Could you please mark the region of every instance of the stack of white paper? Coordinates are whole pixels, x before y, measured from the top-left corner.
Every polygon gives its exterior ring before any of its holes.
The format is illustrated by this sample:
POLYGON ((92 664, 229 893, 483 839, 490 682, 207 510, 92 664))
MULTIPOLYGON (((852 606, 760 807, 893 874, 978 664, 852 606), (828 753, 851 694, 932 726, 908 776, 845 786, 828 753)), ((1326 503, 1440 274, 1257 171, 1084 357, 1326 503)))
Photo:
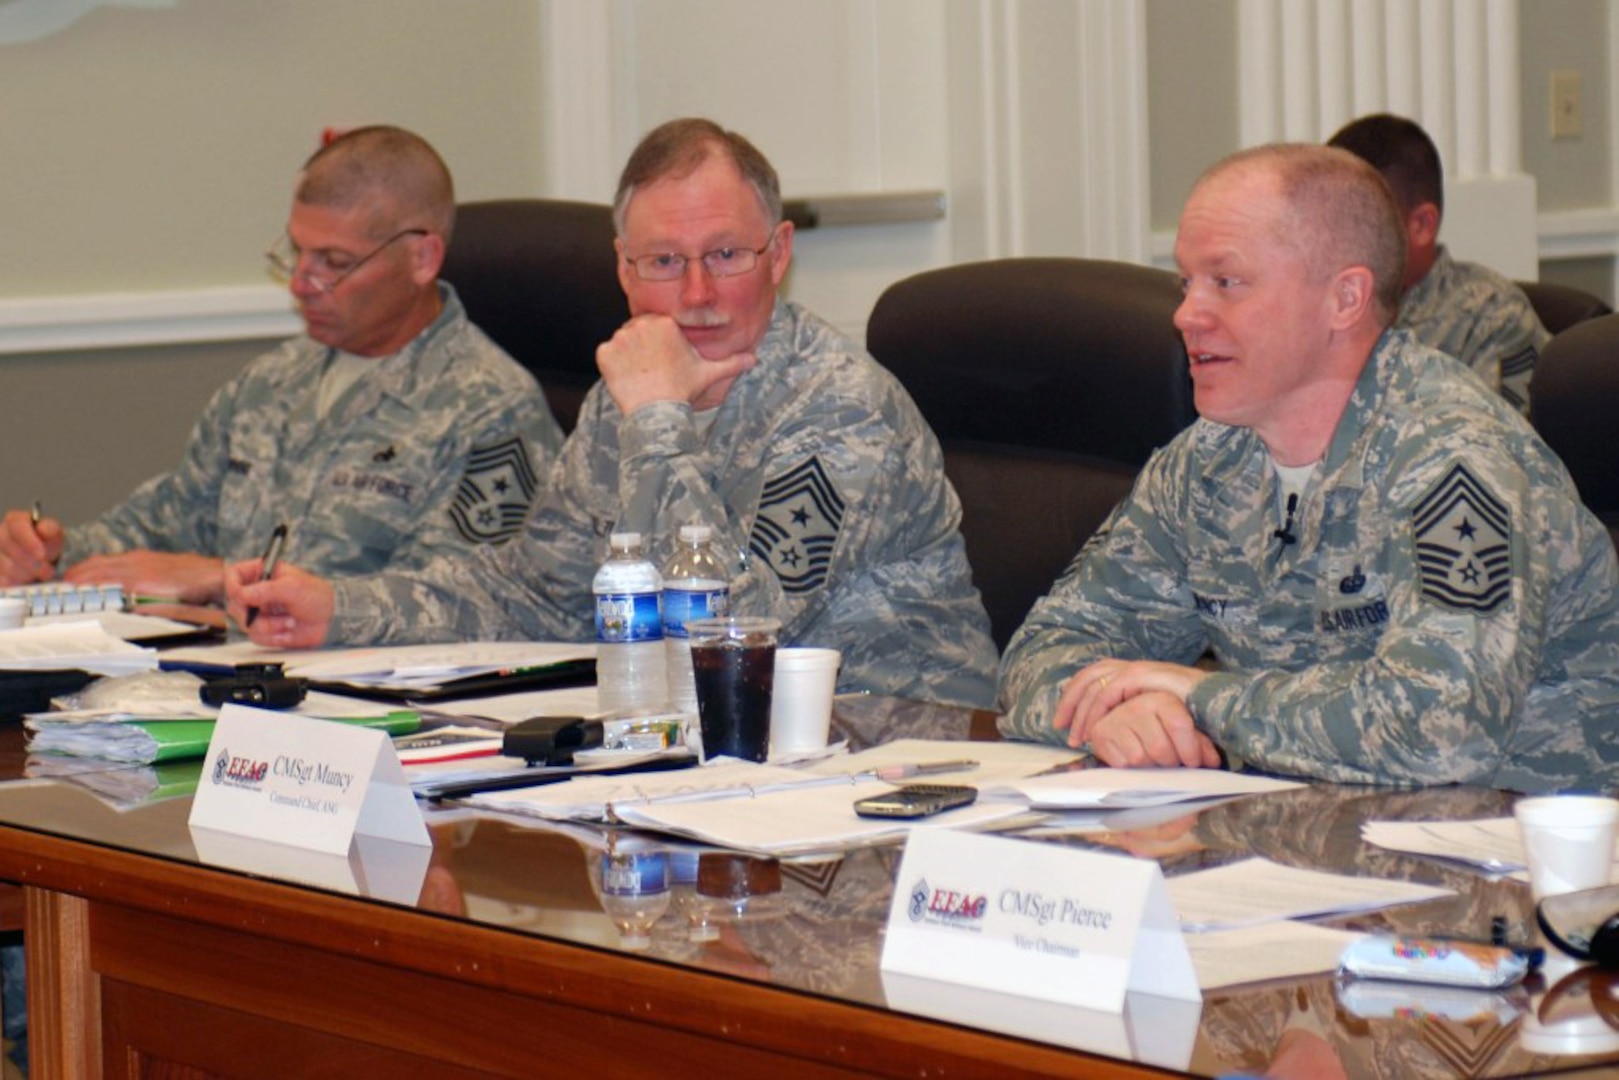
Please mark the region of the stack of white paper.
POLYGON ((1315 871, 1285 866, 1260 858, 1250 858, 1239 862, 1169 878, 1166 885, 1184 931, 1196 931, 1243 927, 1283 920, 1367 911, 1450 895, 1454 890, 1410 883, 1315 871))
POLYGON ((170 666, 228 669, 244 663, 281 663, 287 675, 328 683, 343 683, 362 688, 428 692, 454 680, 489 675, 516 674, 595 657, 594 644, 502 641, 319 650, 280 651, 245 643, 175 649, 164 653, 164 663, 170 666))
POLYGON ((800 785, 762 794, 696 802, 616 805, 616 816, 625 823, 738 850, 777 857, 837 850, 899 839, 914 829, 941 828, 981 829, 1024 817, 1027 810, 1013 802, 981 801, 920 819, 858 817, 853 808, 854 800, 893 789, 891 785, 877 780, 852 784, 800 785))
POLYGON ((30 625, 15 629, 0 630, 0 670, 25 671, 58 670, 81 670, 100 675, 120 675, 155 669, 158 662, 156 652, 129 643, 109 633, 92 618, 86 620, 30 625))
POLYGON ((1300 787, 1301 783, 1214 769, 1176 768, 1137 769, 1095 768, 1027 778, 980 788, 985 797, 1020 798, 1036 809, 1120 809, 1150 807, 1202 799, 1268 793, 1300 787))
POLYGON ((1399 822, 1373 821, 1362 824, 1362 839, 1385 849, 1463 862, 1492 873, 1512 873, 1526 870, 1527 863, 1518 827, 1513 818, 1448 822, 1399 822))
POLYGON ((475 795, 468 800, 476 806, 553 820, 605 821, 624 820, 623 812, 631 806, 751 797, 802 785, 836 785, 846 792, 852 787, 847 777, 819 775, 815 773, 729 759, 718 759, 702 767, 666 772, 628 773, 596 777, 580 776, 563 783, 475 795))
POLYGON ((300 659, 286 666, 287 674, 322 682, 341 682, 355 686, 405 690, 438 688, 448 681, 482 675, 516 673, 594 657, 595 647, 591 645, 499 641, 339 650, 314 658, 300 659))

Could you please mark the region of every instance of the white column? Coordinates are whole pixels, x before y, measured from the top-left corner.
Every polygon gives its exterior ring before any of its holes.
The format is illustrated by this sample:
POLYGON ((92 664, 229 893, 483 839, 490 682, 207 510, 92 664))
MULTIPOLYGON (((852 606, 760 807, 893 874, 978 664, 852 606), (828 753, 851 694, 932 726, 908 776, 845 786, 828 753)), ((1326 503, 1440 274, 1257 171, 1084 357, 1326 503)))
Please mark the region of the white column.
POLYGON ((1027 255, 1064 255, 1146 262, 1148 257, 1148 183, 1144 0, 1097 0, 1057 5, 1017 0, 959 0, 948 7, 951 64, 973 63, 977 70, 952 69, 949 127, 952 145, 951 204, 953 261, 1027 255))
POLYGON ((540 93, 546 126, 544 144, 547 175, 544 190, 552 197, 594 202, 610 202, 617 179, 618 153, 614 145, 612 4, 586 0, 545 0, 541 21, 543 69, 540 93))
POLYGON ((1538 276, 1534 183, 1521 169, 1518 0, 1238 0, 1240 129, 1244 146, 1282 139, 1312 141, 1323 139, 1353 115, 1385 110, 1416 119, 1432 137, 1445 164, 1447 200, 1443 237, 1457 256, 1480 260, 1513 277, 1538 276))

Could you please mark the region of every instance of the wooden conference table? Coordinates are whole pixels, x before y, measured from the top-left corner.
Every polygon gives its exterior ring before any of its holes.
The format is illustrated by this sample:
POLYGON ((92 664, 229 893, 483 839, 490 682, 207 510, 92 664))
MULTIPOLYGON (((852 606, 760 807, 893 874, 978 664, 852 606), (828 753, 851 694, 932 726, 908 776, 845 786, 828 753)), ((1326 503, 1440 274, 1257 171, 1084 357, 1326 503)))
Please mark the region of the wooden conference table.
MULTIPOLYGON (((1206 1076, 1265 1067, 1283 1030, 1302 1027, 1325 1038, 1353 1077, 1613 1075, 1619 1059, 1613 990, 1589 971, 1556 971, 1551 989, 1500 995, 1427 991, 1389 984, 1341 985, 1330 975, 1209 992, 1200 1007, 1133 998, 1124 1018, 883 981, 878 957, 899 849, 864 849, 826 862, 763 863, 715 851, 679 855, 683 884, 644 952, 626 951, 592 888, 590 867, 610 840, 598 831, 538 828, 471 813, 429 821, 436 844, 429 858, 379 847, 334 866, 286 862, 243 846, 200 852, 186 824, 189 797, 140 802, 141 770, 17 782, 42 767, 25 761, 15 721, 0 724, 0 866, 0 878, 24 886, 33 1075, 38 1077, 699 1076, 753 1077, 1206 1076)), ((1362 820, 1458 818, 1507 814, 1511 796, 1459 789, 1407 792, 1322 786, 1231 802, 1159 823, 1045 840, 1156 856, 1170 875, 1254 853, 1296 865, 1417 880, 1456 888, 1457 896, 1360 918, 1353 925, 1416 932, 1486 932, 1493 915, 1523 926, 1531 913, 1525 886, 1363 845, 1362 820)), ((878 699, 839 701, 836 726, 858 744, 901 735, 965 738, 993 731, 987 715, 878 699)))

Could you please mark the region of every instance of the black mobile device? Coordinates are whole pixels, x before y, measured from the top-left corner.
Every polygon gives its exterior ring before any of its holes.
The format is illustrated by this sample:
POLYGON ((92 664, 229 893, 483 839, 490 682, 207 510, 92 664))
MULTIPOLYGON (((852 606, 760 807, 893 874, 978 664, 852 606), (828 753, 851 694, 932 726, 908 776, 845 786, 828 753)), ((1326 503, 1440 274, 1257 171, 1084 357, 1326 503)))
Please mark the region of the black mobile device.
POLYGON ((270 675, 238 674, 204 683, 200 688, 200 697, 203 703, 214 706, 236 703, 271 709, 291 708, 301 703, 306 695, 307 685, 304 679, 270 675))
POLYGON ((856 800, 854 807, 857 814, 864 817, 919 818, 973 803, 976 799, 977 789, 970 786, 931 784, 913 784, 900 787, 893 791, 856 800))

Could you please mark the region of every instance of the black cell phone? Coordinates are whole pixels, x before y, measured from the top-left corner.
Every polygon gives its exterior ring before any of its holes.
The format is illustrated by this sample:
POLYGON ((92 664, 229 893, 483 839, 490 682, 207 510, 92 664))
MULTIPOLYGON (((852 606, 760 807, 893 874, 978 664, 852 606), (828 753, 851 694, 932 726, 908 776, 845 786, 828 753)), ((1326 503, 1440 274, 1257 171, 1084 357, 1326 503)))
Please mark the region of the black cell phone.
POLYGON ((973 803, 977 796, 977 788, 969 786, 933 784, 913 784, 900 787, 893 791, 856 800, 854 807, 857 814, 864 817, 905 818, 919 818, 973 803))

